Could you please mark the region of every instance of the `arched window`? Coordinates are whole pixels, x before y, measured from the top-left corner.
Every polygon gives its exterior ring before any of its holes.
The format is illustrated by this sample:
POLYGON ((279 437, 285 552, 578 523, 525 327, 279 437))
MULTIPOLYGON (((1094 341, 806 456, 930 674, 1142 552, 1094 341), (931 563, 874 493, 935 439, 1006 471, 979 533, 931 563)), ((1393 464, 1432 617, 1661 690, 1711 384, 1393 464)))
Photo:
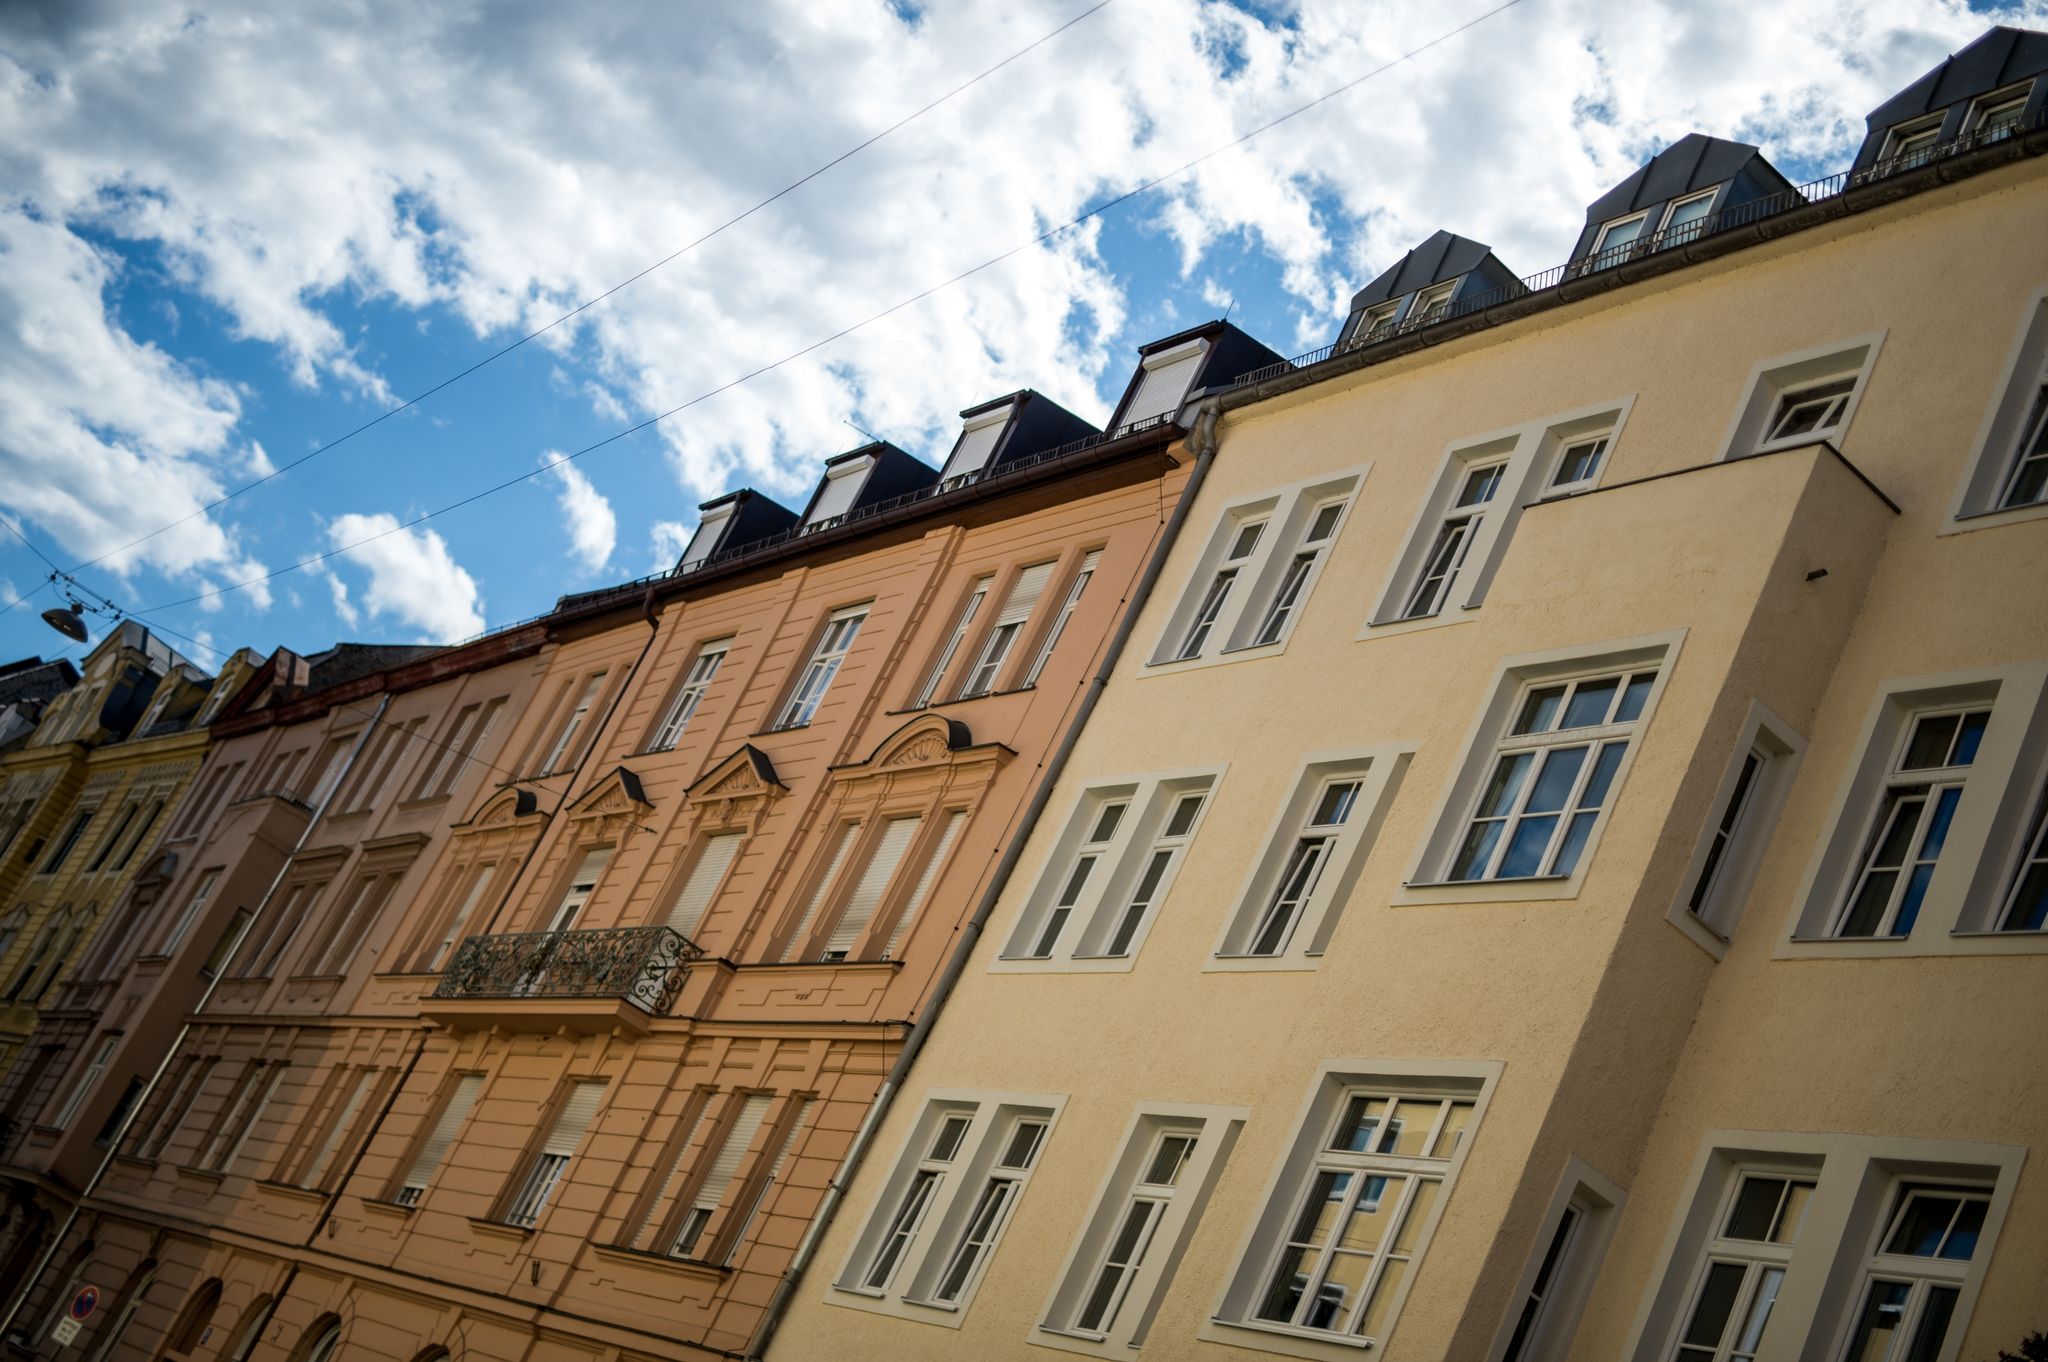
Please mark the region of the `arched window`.
POLYGON ((113 1351, 131 1324, 157 1274, 156 1264, 146 1261, 134 1277, 132 1287, 124 1292, 117 1312, 104 1328, 90 1355, 90 1362, 103 1362, 113 1351))
POLYGON ((200 1340, 208 1328, 220 1302, 222 1286, 220 1279, 212 1277, 200 1285, 187 1302, 169 1336, 168 1351, 173 1354, 188 1355, 198 1348, 200 1340))
POLYGON ((331 1362, 337 1350, 341 1335, 341 1322, 336 1316, 328 1315, 308 1330, 301 1348, 297 1355, 297 1362, 331 1362))
POLYGON ((224 1362, 246 1362, 268 1322, 273 1309, 273 1300, 268 1294, 258 1296, 244 1309, 237 1322, 230 1344, 222 1355, 224 1362))

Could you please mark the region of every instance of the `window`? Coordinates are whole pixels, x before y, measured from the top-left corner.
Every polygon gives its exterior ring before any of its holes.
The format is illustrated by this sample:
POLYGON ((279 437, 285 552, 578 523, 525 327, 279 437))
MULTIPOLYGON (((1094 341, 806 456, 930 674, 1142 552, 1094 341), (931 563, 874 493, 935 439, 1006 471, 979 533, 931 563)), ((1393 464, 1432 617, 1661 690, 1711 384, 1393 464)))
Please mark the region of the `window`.
POLYGON ((228 924, 217 937, 214 945, 201 965, 199 972, 202 977, 210 979, 216 977, 226 965, 232 954, 239 944, 253 916, 248 910, 237 908, 228 924))
POLYGON ((1946 114, 1945 110, 1929 116, 1898 125, 1889 132, 1882 160, 1882 171, 1887 174, 1909 169, 1933 159, 1937 148, 1946 114))
POLYGON ((330 912, 323 939, 312 950, 304 963, 302 973, 314 977, 331 977, 346 973, 379 914, 402 878, 402 871, 379 872, 371 871, 362 875, 330 912))
POLYGON ((1870 819, 1855 876, 1830 928, 1830 935, 1856 937, 1910 935, 1991 715, 1988 707, 1917 713, 1907 726, 1905 739, 1886 777, 1884 791, 1870 819))
POLYGON ((1090 879, 1107 854, 1129 805, 1128 800, 1104 800, 1092 815, 1091 826, 1060 879, 1058 892, 1041 928, 1027 953, 1030 958, 1047 958, 1051 956, 1090 879))
POLYGON ((1709 1131, 1643 1313, 1623 1355, 1627 1362, 1741 1362, 1796 1353, 1835 1362, 1928 1362, 1953 1356, 1984 1277, 2025 1156, 2024 1149, 1867 1135, 1709 1131))
POLYGON ((1765 707, 1753 703, 1739 732, 1732 761, 1716 790, 1699 844, 1687 869, 1670 919, 1719 958, 1739 919, 1771 828, 1782 805, 1804 741, 1765 707))
POLYGON ((1304 1118, 1216 1313, 1223 1332, 1205 1330, 1202 1336, 1244 1345, 1246 1329, 1282 1338, 1355 1340, 1383 1348, 1469 1143, 1498 1066, 1474 1066, 1469 1075, 1446 1073, 1371 1072, 1342 1063, 1324 1066, 1304 1118))
POLYGON ((1200 367, 1209 342, 1200 338, 1145 356, 1141 364, 1139 384, 1123 414, 1122 425, 1126 428, 1177 413, 1200 367))
POLYGON ((1672 201, 1665 213, 1653 249, 1660 250, 1692 241, 1704 231, 1718 191, 1718 187, 1672 201))
POLYGON ((679 1258, 691 1257, 727 1192, 766 1115, 771 1099, 768 1093, 738 1094, 738 1102, 717 1152, 678 1224, 677 1233, 667 1249, 668 1256, 679 1258))
POLYGON ((67 1129, 88 1094, 104 1073, 120 1040, 117 1033, 103 1036, 92 1052, 91 1058, 48 1124, 60 1130, 67 1129))
POLYGON ((1047 561, 1023 568, 1016 575, 1001 609, 995 617, 979 655, 962 686, 959 698, 970 698, 988 693, 995 689, 1010 656, 1050 578, 1056 562, 1047 561))
POLYGON ((1130 954, 1137 935, 1163 897, 1165 889, 1188 844, 1207 799, 1206 788, 1179 794, 1173 801, 1165 821, 1145 855, 1138 878, 1127 901, 1117 915, 1102 954, 1117 958, 1130 954))
POLYGON ((1143 1345, 1154 1312, 1246 1116, 1242 1109, 1149 1105, 1140 1108, 1062 1270, 1033 1341, 1115 1358, 1143 1345))
POLYGON ((647 746, 647 751, 667 751, 676 745, 703 699, 728 653, 732 640, 725 637, 705 643, 699 649, 647 746))
POLYGON ((2020 128, 2032 82, 2026 82, 1979 98, 1973 105, 1966 125, 1968 133, 1981 145, 2008 138, 2020 128))
POLYGON ((598 698, 606 673, 599 670, 586 678, 555 739, 549 748, 537 774, 550 774, 567 769, 574 759, 573 746, 598 698))
POLYGON ((901 942, 917 918, 929 895, 968 816, 965 809, 955 809, 947 812, 938 836, 925 860, 924 867, 892 924, 881 958, 887 960, 898 958, 901 942))
POLYGON ((2009 513, 2006 519, 2031 518, 2048 513, 2048 287, 2036 289, 2024 304, 2021 326, 2012 344, 1990 408, 1980 426, 1968 469, 1944 529, 1953 533, 1971 518, 2009 513))
POLYGON ((993 411, 973 416, 966 421, 953 451, 942 470, 943 477, 942 488, 961 485, 972 480, 981 473, 1008 428, 1014 406, 1006 402, 993 411))
POLYGON ((339 801, 336 812, 344 815, 364 812, 380 805, 385 791, 425 726, 425 718, 421 717, 399 724, 385 723, 365 753, 352 782, 339 801))
POLYGON ((411 795, 413 799, 437 798, 447 795, 453 788, 481 745, 493 731, 506 702, 503 696, 471 704, 461 709, 428 758, 411 795))
POLYGON ((214 1172, 227 1172, 249 1135, 257 1114, 267 1103, 284 1076, 286 1065, 253 1059, 244 1066, 199 1151, 195 1166, 214 1172))
POLYGON ((603 1080, 574 1081, 559 1104, 551 1127, 507 1206, 504 1218, 508 1225, 530 1229, 536 1226, 545 1206, 564 1175, 568 1163, 598 1108, 606 1086, 603 1080))
POLYGON ((482 1089, 485 1075, 478 1073, 460 1075, 444 1101, 438 1116, 425 1138, 421 1140, 393 1198, 398 1205, 416 1206, 468 1117, 482 1089))
POLYGON ((145 845, 149 834, 153 829, 165 806, 165 801, 159 798, 151 801, 140 820, 135 826, 135 830, 110 868, 117 872, 127 867, 139 849, 145 845))
POLYGON ((1883 332, 1760 362, 1751 372, 1746 399, 1739 406, 1724 445, 1724 458, 1744 457, 1826 441, 1839 444, 1847 432, 1883 340, 1883 332))
POLYGON ((323 879, 295 882, 277 896, 263 918, 250 933, 234 970, 235 978, 269 978, 274 976, 297 930, 326 889, 328 881, 323 879))
POLYGON ((211 869, 201 879, 199 883, 187 897, 183 907, 167 928, 152 953, 156 955, 169 955, 175 951, 201 913, 220 878, 221 871, 211 869))
POLYGON ((347 1161, 339 1156, 353 1141, 353 1133, 380 1078, 377 1070, 365 1067, 344 1076, 341 1088, 324 1104, 315 1120, 321 1133, 319 1141, 301 1161, 292 1180, 298 1186, 309 1189, 325 1189, 332 1176, 347 1161))
POLYGON ((1459 280, 1450 280, 1422 289, 1416 294, 1409 313, 1409 321, 1419 324, 1429 322, 1445 314, 1449 308, 1459 280))
POLYGON ((1355 811, 1362 779, 1342 778, 1324 781, 1316 792, 1304 827, 1295 839, 1273 889, 1255 923, 1246 954, 1275 956, 1285 948, 1335 849, 1340 832, 1355 811))
POLYGON ((1376 340, 1391 331, 1405 300, 1401 298, 1396 298, 1367 309, 1354 333, 1354 341, 1361 343, 1376 340))
POLYGON ((1617 777, 1659 673, 1651 667, 1524 686, 1512 724, 1495 746, 1491 773, 1467 819, 1465 832, 1444 874, 1447 882, 1570 876, 1575 872, 1614 793, 1617 777))
POLYGON ((897 1166, 835 1284, 849 1303, 870 1300, 889 1306, 889 1312, 955 1327, 971 1301, 1047 1140, 1058 1107, 1055 1099, 937 1092, 929 1100, 898 1159, 897 1166))
POLYGON ((159 1090, 152 1107, 136 1122, 132 1151, 138 1157, 150 1160, 158 1158, 190 1109, 197 1094, 203 1090, 217 1061, 212 1057, 186 1055, 159 1090))
POLYGON ((824 944, 820 958, 823 962, 840 962, 848 959, 856 943, 865 932, 922 824, 922 816, 910 815, 887 819, 869 854, 868 858, 824 944))
POLYGON ((1253 647, 1277 643, 1286 633, 1335 534, 1345 508, 1345 502, 1337 501, 1316 505, 1260 622, 1252 641, 1253 647))
POLYGON ((1899 1187, 1894 1207, 1871 1261, 1845 1356, 1852 1362, 1895 1358, 1913 1362, 1938 1357, 1951 1331, 1963 1282, 1982 1235, 1990 1199, 1986 1188, 1908 1184, 1899 1187))
POLYGON ((591 897, 614 849, 607 846, 593 848, 585 852, 568 878, 562 896, 544 930, 551 933, 572 929, 591 897))
POLYGON ((308 767, 302 778, 301 801, 311 808, 320 808, 332 793, 348 767, 348 755, 359 735, 350 734, 331 738, 316 761, 308 767))
POLYGON ((669 926, 683 936, 694 940, 707 910, 720 888, 744 841, 743 832, 733 831, 713 834, 702 843, 688 875, 670 908, 667 921, 669 926))
POLYGON ((2048 730, 2048 664, 2034 662, 1886 682, 1864 720, 1864 724, 1796 899, 1798 915, 1792 936, 1775 949, 1781 959, 1812 954, 1950 954, 2039 949, 2039 938, 2021 936, 2030 909, 2020 908, 2038 852, 2043 781, 2042 734, 2048 730))
POLYGON ((1512 1298, 1513 1304, 1487 1362, 1562 1362, 1625 1198, 1620 1189, 1579 1160, 1570 1159, 1558 1191, 1534 1241, 1534 1251, 1512 1298))
POLYGON ((137 815, 141 807, 138 801, 130 801, 125 806, 116 822, 103 839, 95 854, 86 867, 87 875, 101 870, 137 815))
POLYGON ((1101 549, 1092 549, 1085 554, 1059 610, 1051 624, 1022 682, 1022 687, 1027 689, 1035 686, 1069 623, 1099 565, 1101 549))
POLYGON ((1360 467, 1335 476, 1292 485, 1244 500, 1223 509, 1152 659, 1152 665, 1222 658, 1245 650, 1281 647, 1304 606, 1350 501, 1367 472, 1360 467))
POLYGON ((495 861, 487 861, 475 867, 470 875, 468 885, 440 937, 433 947, 423 966, 427 972, 438 971, 454 951, 495 877, 497 867, 495 861))
POLYGON ((1633 399, 1582 408, 1454 442, 1447 448, 1361 638, 1377 630, 1404 630, 1464 619, 1480 607, 1526 508, 1545 497, 1592 490, 1604 474, 1633 399))
POLYGON ((1214 573, 1174 654, 1175 660, 1186 660, 1200 655, 1244 566, 1248 563, 1265 528, 1265 520, 1255 520, 1235 526, 1221 564, 1214 573))
POLYGON ((983 576, 974 582, 954 628, 927 678, 910 707, 918 710, 929 705, 936 694, 949 667, 968 634, 993 581, 993 576, 983 576))
POLYGON ((831 614, 797 683, 786 700, 774 726, 778 729, 802 727, 811 721, 828 688, 853 645, 869 607, 862 605, 843 608, 831 614))
POLYGON ((2022 843, 2022 853, 1996 923, 1999 931, 2041 931, 2048 927, 2048 784, 2038 797, 2022 843))
POLYGON ((300 1362, 331 1362, 339 1345, 341 1333, 339 1321, 331 1321, 310 1337, 300 1362))
POLYGON ((792 1099, 793 1108, 786 1121, 779 1141, 776 1146, 777 1152, 765 1176, 758 1179, 758 1186, 748 1198, 748 1210, 737 1217, 737 1226, 727 1237, 728 1245, 720 1260, 723 1265, 730 1265, 773 1188, 781 1183, 788 1162, 795 1148, 815 1099, 805 1097, 792 1099))
POLYGON ((38 873, 46 875, 54 873, 63 865, 85 833, 97 812, 97 808, 86 808, 78 814, 38 873))
POLYGON ((794 960, 809 938, 812 925, 825 901, 833 895, 849 852, 858 835, 861 825, 857 820, 841 824, 832 850, 814 882, 782 957, 785 961, 794 960))

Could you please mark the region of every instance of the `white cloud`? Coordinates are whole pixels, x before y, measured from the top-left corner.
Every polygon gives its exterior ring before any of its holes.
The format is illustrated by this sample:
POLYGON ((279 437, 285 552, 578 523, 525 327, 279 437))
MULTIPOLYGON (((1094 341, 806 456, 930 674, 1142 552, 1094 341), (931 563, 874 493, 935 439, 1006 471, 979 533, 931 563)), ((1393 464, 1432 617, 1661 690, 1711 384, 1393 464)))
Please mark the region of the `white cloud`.
MULTIPOLYGON (((45 6, 32 24, 0 19, 0 504, 83 557, 205 503, 251 456, 235 446, 243 402, 233 389, 122 330, 104 296, 116 265, 83 234, 143 244, 237 336, 271 346, 291 379, 382 399, 441 376, 381 373, 373 336, 342 320, 368 305, 457 320, 493 346, 610 287, 1075 13, 1069 0, 961 0, 905 25, 887 7, 764 0, 742 6, 536 7, 506 14, 378 0, 330 12, 221 0, 203 16, 146 7, 45 6)), ((1115 212, 1177 250, 1189 297, 1216 306, 1203 266, 1227 244, 1271 258, 1297 328, 1268 342, 1305 348, 1332 337, 1348 294, 1438 226, 1491 242, 1511 267, 1529 273, 1562 259, 1590 202, 1662 144, 1692 129, 1759 141, 1779 161, 1836 169, 1860 135, 1862 114, 1992 22, 2048 23, 2045 0, 1975 14, 1960 0, 1794 0, 1728 14, 1677 0, 1546 0, 1507 11, 1115 212)), ((1279 6, 1255 15, 1218 0, 1121 0, 884 142, 553 331, 541 343, 602 419, 658 412, 816 341, 1397 56, 1491 6, 1279 6)), ((851 443, 847 414, 914 446, 942 443, 960 407, 1026 383, 1096 419, 1126 371, 1125 318, 1176 316, 1174 297, 1140 296, 1098 251, 1100 222, 1042 245, 658 428, 685 505, 747 482, 792 498, 810 485, 821 458, 851 443)), ((254 569, 233 528, 202 517, 114 561, 225 581, 254 569)), ((375 461, 372 439, 341 457, 375 461)))
POLYGON ((276 472, 275 466, 261 443, 252 439, 245 453, 243 473, 250 478, 261 478, 270 476, 276 472))
MULTIPOLYGON (((368 577, 361 590, 361 611, 371 618, 387 616, 414 628, 425 641, 453 642, 481 632, 486 625, 475 579, 454 560, 441 536, 431 529, 400 529, 398 518, 386 513, 366 514, 349 513, 335 518, 328 526, 329 543, 337 549, 349 544, 336 561, 346 561, 364 570, 368 577)), ((335 574, 337 612, 353 627, 357 618, 349 611, 347 591, 335 574)))
POLYGON ((559 480, 557 500, 569 534, 571 556, 578 561, 586 572, 595 573, 603 569, 610 558, 616 543, 616 517, 609 502, 576 464, 566 461, 560 451, 549 450, 542 455, 540 465, 545 468, 551 465, 554 477, 559 480))
POLYGON ((694 533, 694 528, 680 521, 655 521, 650 532, 652 570, 663 570, 674 566, 694 533))

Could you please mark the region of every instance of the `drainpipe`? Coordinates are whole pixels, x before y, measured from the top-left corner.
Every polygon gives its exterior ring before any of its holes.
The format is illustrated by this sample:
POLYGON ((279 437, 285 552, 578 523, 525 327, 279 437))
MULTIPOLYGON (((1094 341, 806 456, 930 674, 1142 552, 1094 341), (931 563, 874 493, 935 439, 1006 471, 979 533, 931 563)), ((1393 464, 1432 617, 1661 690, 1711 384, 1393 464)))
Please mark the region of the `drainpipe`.
MULTIPOLYGON (((102 1181, 137 1115, 144 1109, 193 1028, 192 1017, 203 1012, 227 971, 225 965, 207 981, 200 997, 114 1133, 98 1166, 71 1204, 63 1223, 0 1320, 0 1339, 7 1335, 34 1289, 78 1219, 81 1208, 102 1181)), ((271 905, 297 857, 321 823, 330 804, 344 784, 389 705, 389 692, 381 696, 376 710, 359 733, 356 742, 345 759, 342 771, 311 816, 223 959, 230 962, 271 905)))
POLYGON ((927 1004, 908 1032, 898 1058, 877 1091, 787 1269, 779 1281, 745 1357, 750 1360, 762 1358, 791 1299, 862 1162, 874 1134, 930 1034, 932 1026, 966 966, 1023 853, 1026 835, 1048 804, 1054 788, 1135 627, 1137 616, 1151 593, 1217 452, 1216 428, 1221 414, 1221 400, 1212 396, 1198 405, 1186 442, 1196 455, 1194 466, 1099 664, 1019 821, 1019 835, 1011 840, 934 986, 927 1004))

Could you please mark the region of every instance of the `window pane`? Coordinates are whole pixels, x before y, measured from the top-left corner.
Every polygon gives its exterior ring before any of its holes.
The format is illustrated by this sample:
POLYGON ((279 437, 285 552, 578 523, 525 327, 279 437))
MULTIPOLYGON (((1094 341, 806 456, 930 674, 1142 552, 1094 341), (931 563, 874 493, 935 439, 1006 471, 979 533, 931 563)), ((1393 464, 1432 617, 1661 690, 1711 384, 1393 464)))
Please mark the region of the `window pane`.
POLYGON ((1640 716, 1655 679, 1654 674, 1635 675, 1629 679, 1614 717, 1615 722, 1631 722, 1640 716))
POLYGON ((1142 1180, 1147 1185, 1170 1186, 1175 1184, 1195 1146, 1195 1137, 1191 1135, 1170 1135, 1163 1138, 1142 1180))
POLYGON ((1755 1354, 1782 1284, 1784 1271, 1778 1268, 1768 1268, 1763 1271, 1735 1344, 1732 1356, 1747 1360, 1755 1354))
POLYGON ((949 1116, 942 1125, 935 1139, 929 1157, 932 1161, 945 1162, 955 1157, 971 1124, 968 1118, 961 1116, 949 1116))
POLYGON ((1483 818, 1503 817, 1510 811, 1529 767, 1533 764, 1534 758, 1531 753, 1518 753, 1505 756, 1501 759, 1486 790, 1480 801, 1477 816, 1483 818))
POLYGON ((1709 1265, 1707 1275, 1682 1341, 1687 1345, 1713 1349, 1718 1346, 1740 1291, 1747 1270, 1742 1264, 1715 1262, 1709 1265))
POLYGON ((1936 1362, 1947 1333, 1959 1293, 1955 1288, 1937 1286, 1930 1289, 1909 1349, 1902 1362, 1936 1362))
POLYGON ((1170 837, 1186 836, 1202 806, 1203 795, 1188 795, 1181 798, 1174 807, 1163 835, 1170 837))
POLYGON ((1887 1362, 1895 1334, 1901 1322, 1910 1288, 1905 1282, 1876 1281, 1872 1283, 1862 1311, 1857 1321, 1845 1362, 1887 1362))
POLYGON ((1394 1299, 1408 1267, 1408 1261, 1395 1259, 1388 1262, 1374 1290, 1374 1294, 1361 1325, 1360 1332, 1369 1337, 1378 1337, 1385 1326, 1394 1299))
POLYGON ((1588 750, 1582 746, 1553 749, 1546 753, 1539 773, 1524 809, 1525 813, 1552 813, 1562 810, 1576 780, 1588 750))
POLYGON ((1940 1257, 1951 1260, 1966 1261, 1972 1257, 1981 1231, 1988 1203, 1981 1200, 1971 1200, 1964 1204, 1949 1235, 1940 1252, 1940 1257))
POLYGON ((1901 764, 1901 770, 1931 769, 1946 766, 1949 752, 1961 721, 1961 716, 1951 714, 1922 717, 1916 723, 1901 764))
POLYGON ((1979 711, 1964 716, 1950 761, 1952 766, 1967 766, 1973 763, 1989 718, 1988 711, 1979 711))
POLYGON ((1368 1175, 1357 1203, 1348 1217, 1336 1245, 1338 1249, 1364 1253, 1376 1252, 1388 1233, 1407 1178, 1368 1175))
POLYGON ((1107 804, 1100 810, 1094 828, 1089 835, 1088 842, 1095 843, 1108 841, 1115 833, 1126 806, 1123 802, 1107 804))
POLYGON ((1749 1176, 1744 1178, 1728 1218, 1723 1238, 1763 1242, 1771 1242, 1779 1208, 1784 1199, 1786 1179, 1749 1176))
POLYGON ((1339 1329, 1357 1298, 1372 1264, 1371 1258, 1359 1254, 1339 1253, 1334 1255, 1308 1314, 1302 1322, 1306 1327, 1320 1329, 1339 1329))
POLYGON ((1352 1096, 1328 1148, 1352 1152, 1369 1152, 1387 1107, 1387 1099, 1376 1097, 1352 1096))
POLYGON ((1002 1167, 1012 1169, 1028 1169, 1034 1159, 1046 1128, 1041 1122, 1023 1122, 1014 1131, 999 1163, 1002 1167))
POLYGON ((1533 876, 1539 873, 1544 855, 1558 821, 1554 814, 1517 820, 1515 833, 1497 871, 1498 878, 1519 878, 1533 876))
POLYGON ((1518 735, 1550 730, 1562 703, 1566 688, 1561 686, 1534 689, 1525 699, 1513 733, 1518 735))
POLYGON ((1621 684, 1619 678, 1609 678, 1579 684, 1574 691, 1559 729, 1570 729, 1606 723, 1613 699, 1621 684))

